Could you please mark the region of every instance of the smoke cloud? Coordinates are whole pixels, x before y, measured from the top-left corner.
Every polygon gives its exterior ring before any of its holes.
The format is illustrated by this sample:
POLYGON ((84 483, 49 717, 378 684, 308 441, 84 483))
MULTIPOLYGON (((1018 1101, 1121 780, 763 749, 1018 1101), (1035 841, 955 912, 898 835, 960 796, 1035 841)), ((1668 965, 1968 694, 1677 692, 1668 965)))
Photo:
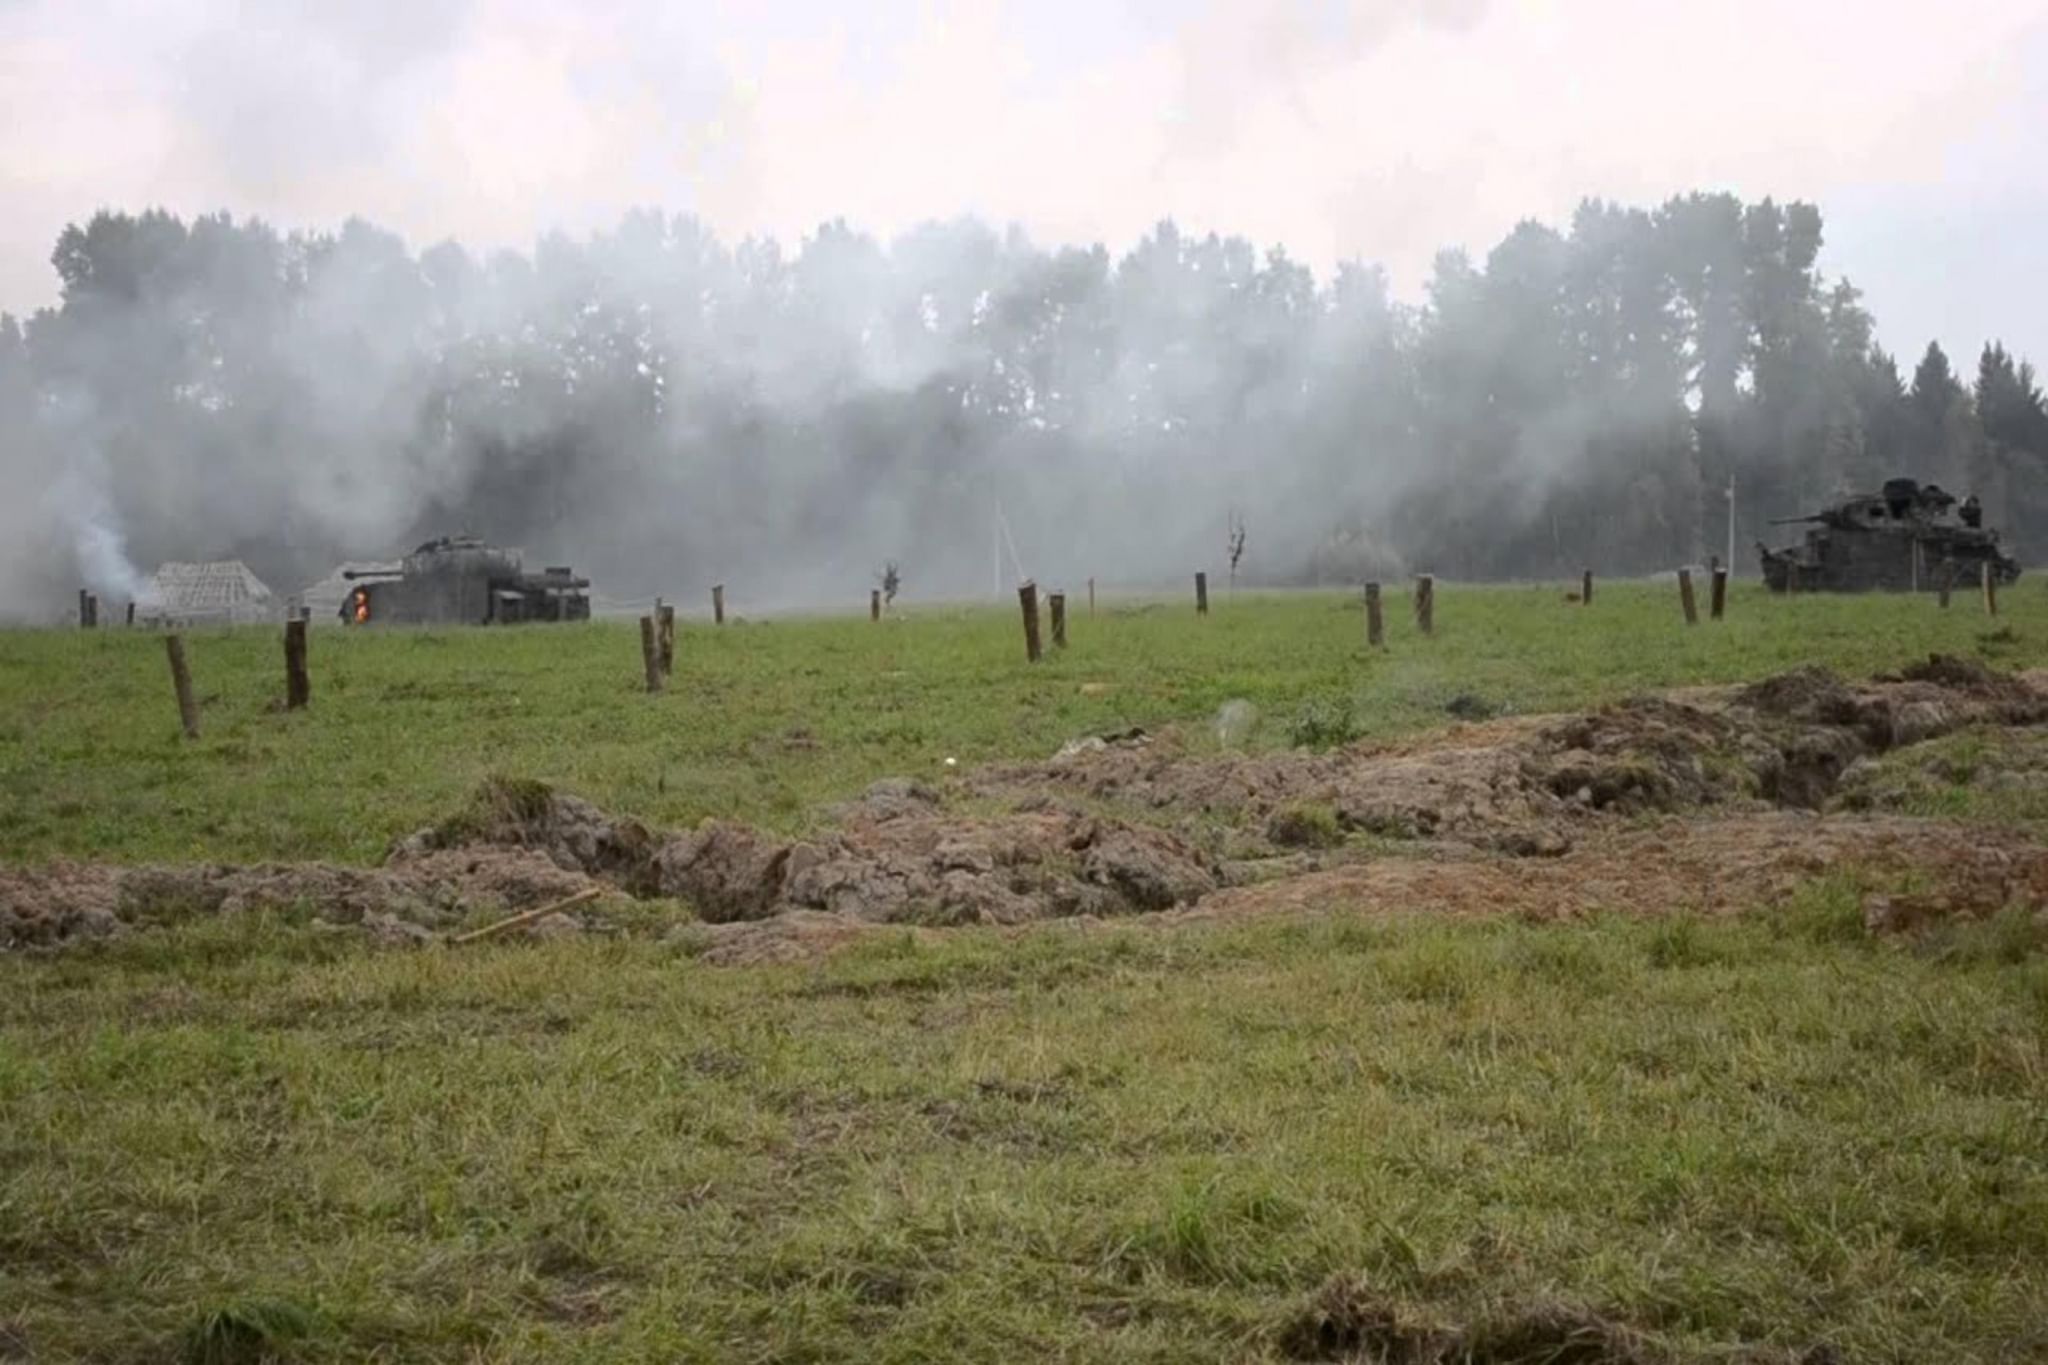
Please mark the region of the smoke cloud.
POLYGON ((1691 195, 1647 211, 1589 202, 1562 231, 1526 222, 1477 263, 1454 251, 1438 258, 1422 306, 1399 303, 1381 271, 1350 265, 1321 278, 1280 250, 1161 225, 1117 258, 1101 247, 1050 249, 971 219, 924 226, 884 243, 835 222, 788 250, 770 238, 725 243, 694 218, 637 212, 606 232, 478 257, 449 242, 421 251, 360 220, 331 233, 281 234, 256 221, 102 213, 58 241, 63 306, 0 329, 0 414, 8 468, 48 492, 0 538, 0 607, 16 617, 49 617, 83 580, 113 598, 140 594, 141 572, 161 560, 240 557, 283 594, 321 578, 337 561, 393 555, 437 534, 466 530, 588 572, 611 599, 684 596, 723 580, 741 609, 860 604, 885 562, 900 562, 911 599, 987 595, 1027 573, 1046 583, 1166 584, 1220 564, 1233 520, 1248 527, 1247 582, 1352 582, 1412 569, 1468 577, 1662 569, 1723 543, 1725 505, 1711 492, 1738 474, 1749 525, 1882 477, 1909 453, 1954 486, 1982 485, 1994 519, 2017 510, 2033 484, 2031 436, 2002 442, 2007 466, 1985 466, 1982 438, 1950 423, 1922 433, 1900 378, 1851 289, 1817 271, 1822 220, 1812 207, 1691 195))

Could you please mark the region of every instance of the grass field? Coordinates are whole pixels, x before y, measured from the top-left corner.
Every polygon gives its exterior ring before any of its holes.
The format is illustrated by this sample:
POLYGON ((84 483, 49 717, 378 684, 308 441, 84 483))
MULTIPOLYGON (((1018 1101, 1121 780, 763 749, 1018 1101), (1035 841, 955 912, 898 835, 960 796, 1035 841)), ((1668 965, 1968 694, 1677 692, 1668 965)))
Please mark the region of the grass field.
MULTIPOLYGON (((1853 877, 1817 880, 1769 915, 1444 920, 1340 904, 1308 917, 891 933, 809 965, 714 969, 655 933, 393 953, 279 910, 186 921, 47 956, 0 955, 0 1361, 1200 1360, 1335 1359, 2011 1361, 2048 1359, 2048 926, 2024 908, 1906 941, 1870 937, 1853 877)), ((1303 719, 1377 735, 1437 726, 1458 693, 1518 711, 1579 707, 1639 689, 1748 678, 1809 661, 1861 674, 1946 649, 2011 667, 2048 664, 2048 597, 2008 592, 1996 635, 1975 604, 1735 595, 1728 621, 1685 629, 1669 586, 1616 585, 1581 611, 1548 589, 1444 589, 1430 641, 1390 602, 1390 649, 1367 656, 1354 603, 1318 594, 1219 602, 1214 616, 1126 603, 1075 619, 1068 653, 1028 668, 1007 611, 685 628, 670 692, 640 692, 637 635, 621 627, 315 634, 313 709, 287 716, 273 631, 192 634, 206 737, 180 740, 159 640, 122 631, 0 634, 0 832, 8 859, 376 858, 392 837, 447 814, 489 773, 541 778, 666 825, 715 814, 791 829, 877 777, 1044 754, 1075 734, 1127 725, 1201 725, 1233 697, 1260 708, 1253 744, 1288 744, 1303 719)), ((1918 807, 1977 820, 2000 798, 1901 766, 1918 807)), ((1960 776, 2002 740, 1964 733, 1939 741, 1960 776)))
POLYGON ((1754 585, 1734 591, 1727 620, 1686 629, 1671 585, 1601 585, 1592 609, 1567 607, 1553 587, 1440 589, 1434 638, 1416 636, 1401 598, 1389 599, 1389 649, 1369 655, 1356 602, 1338 593, 1239 598, 1197 621, 1188 605, 1122 604, 1072 620, 1070 650, 1027 666, 1014 611, 917 612, 879 626, 853 618, 681 627, 675 676, 662 696, 644 694, 637 631, 624 623, 522 630, 316 630, 312 641, 313 708, 284 714, 281 649, 274 629, 192 632, 187 643, 204 716, 200 743, 181 740, 161 640, 146 631, 0 633, 0 856, 17 861, 58 856, 133 859, 379 858, 391 840, 444 816, 492 773, 545 780, 661 825, 687 825, 712 814, 787 830, 883 775, 934 775, 948 755, 964 764, 1047 755, 1072 736, 1126 726, 1207 721, 1227 699, 1248 699, 1264 717, 1252 743, 1286 744, 1301 714, 1347 713, 1362 735, 1442 726, 1445 703, 1462 692, 1515 712, 1578 708, 1646 688, 1749 679, 1809 661, 1857 674, 1898 666, 1935 649, 1986 655, 2004 667, 2048 664, 2048 596, 2023 588, 2006 593, 1998 626, 2015 638, 1983 645, 1993 626, 1967 594, 1951 610, 1889 596, 1773 599, 1754 585))

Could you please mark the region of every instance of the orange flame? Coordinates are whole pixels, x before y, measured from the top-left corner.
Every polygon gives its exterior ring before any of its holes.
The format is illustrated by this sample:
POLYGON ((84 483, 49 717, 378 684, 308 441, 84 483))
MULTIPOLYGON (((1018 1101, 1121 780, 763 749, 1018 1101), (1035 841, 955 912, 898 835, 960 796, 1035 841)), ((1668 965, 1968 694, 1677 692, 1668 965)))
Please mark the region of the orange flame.
POLYGON ((356 624, 363 624, 367 622, 370 616, 368 595, 366 591, 359 588, 354 593, 353 619, 356 624))

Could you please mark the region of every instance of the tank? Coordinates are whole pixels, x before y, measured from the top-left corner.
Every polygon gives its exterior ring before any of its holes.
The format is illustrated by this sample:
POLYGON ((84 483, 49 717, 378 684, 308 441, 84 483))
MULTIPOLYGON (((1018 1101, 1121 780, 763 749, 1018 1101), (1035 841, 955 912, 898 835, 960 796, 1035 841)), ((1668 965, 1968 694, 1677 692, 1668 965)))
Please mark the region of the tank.
POLYGON ((1764 581, 1772 591, 1932 591, 1944 583, 1977 583, 1988 564, 1996 583, 2009 586, 2020 576, 2019 562, 2001 551, 1997 532, 1983 527, 1980 503, 1973 495, 1960 502, 1935 484, 1922 484, 1910 478, 1889 479, 1878 493, 1853 495, 1810 515, 1773 521, 1773 525, 1807 525, 1802 543, 1776 551, 1759 542, 1764 581))
POLYGON ((494 546, 472 536, 447 536, 422 544, 390 572, 350 572, 347 577, 357 582, 340 607, 343 621, 349 624, 508 624, 525 622, 588 620, 590 613, 589 580, 575 576, 568 567, 551 566, 538 573, 525 573, 519 553, 494 546))

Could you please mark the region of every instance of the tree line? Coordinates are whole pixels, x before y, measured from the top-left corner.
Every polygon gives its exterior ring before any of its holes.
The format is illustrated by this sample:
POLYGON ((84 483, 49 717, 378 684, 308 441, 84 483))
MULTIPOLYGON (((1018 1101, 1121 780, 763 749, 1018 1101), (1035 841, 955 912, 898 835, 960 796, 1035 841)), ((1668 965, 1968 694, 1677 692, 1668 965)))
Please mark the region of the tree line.
POLYGON ((104 211, 63 231, 53 254, 61 302, 24 320, 0 315, 0 421, 14 470, 49 492, 8 534, 10 571, 62 592, 114 542, 137 561, 235 555, 288 583, 458 527, 587 564, 625 591, 739 567, 800 597, 900 559, 911 590, 967 591, 1005 570, 1171 579, 1222 554, 1227 526, 1249 528, 1248 575, 1264 582, 1344 581, 1417 569, 1477 579, 1663 569, 1721 548, 1732 481, 1744 555, 1765 524, 1899 473, 1974 493, 2023 558, 2048 551, 2048 411, 2033 367, 1993 341, 1965 375, 1932 343, 1906 377, 1850 284, 1819 272, 1823 217, 1812 205, 1692 193, 1646 209, 1589 200, 1560 228, 1524 221, 1484 255, 1441 252, 1418 303, 1396 300, 1381 270, 1348 263, 1321 280, 1281 250, 1162 224, 1119 258, 1101 246, 1048 248, 969 219, 928 225, 887 243, 830 223, 789 252, 772 239, 723 243, 696 220, 640 211, 607 232, 478 257, 450 242, 417 252, 373 225, 285 235, 256 220, 104 211))

